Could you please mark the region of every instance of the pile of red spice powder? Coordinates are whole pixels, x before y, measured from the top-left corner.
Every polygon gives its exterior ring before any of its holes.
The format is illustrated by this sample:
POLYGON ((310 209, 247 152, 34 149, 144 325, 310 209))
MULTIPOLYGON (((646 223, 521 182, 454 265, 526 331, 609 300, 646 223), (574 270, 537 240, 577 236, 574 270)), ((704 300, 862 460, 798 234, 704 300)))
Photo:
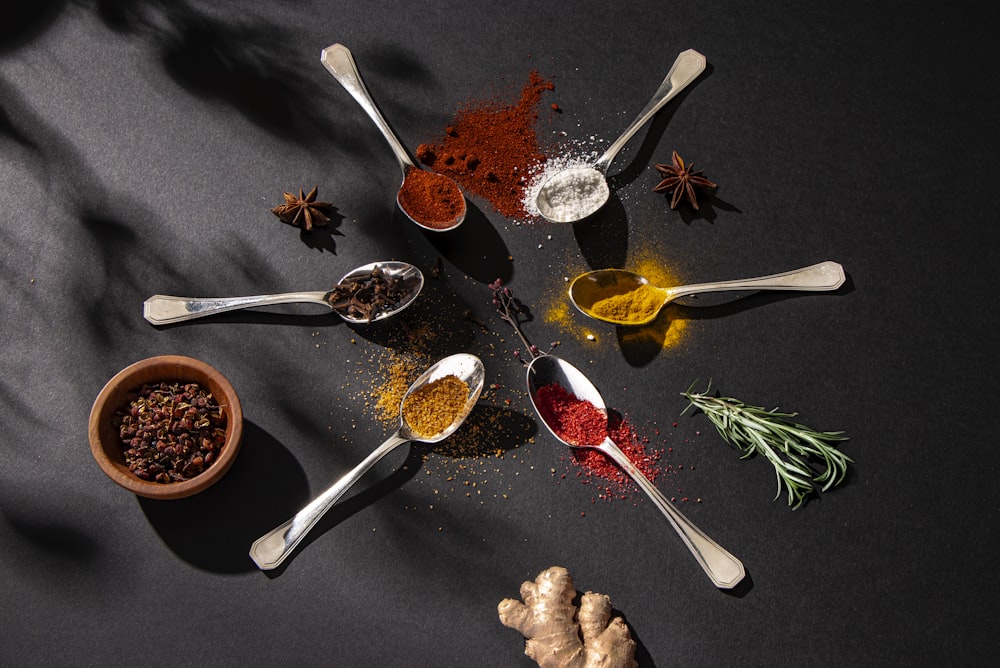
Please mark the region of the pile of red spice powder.
MULTIPOLYGON (((626 420, 615 414, 606 415, 590 402, 577 397, 558 384, 551 384, 539 388, 535 395, 535 403, 542 418, 560 438, 569 443, 577 445, 595 445, 609 437, 648 480, 655 482, 662 472, 661 465, 662 452, 647 449, 648 439, 640 437, 636 431, 626 420)), ((598 497, 607 501, 615 497, 624 498, 636 487, 629 476, 601 451, 591 448, 572 448, 572 459, 579 468, 577 475, 586 483, 598 486, 598 497)))
POLYGON ((438 172, 451 177, 467 191, 488 200, 500 214, 513 219, 527 219, 529 215, 522 202, 524 189, 528 186, 531 176, 539 170, 546 158, 539 148, 535 128, 538 118, 537 107, 544 92, 554 90, 554 85, 532 70, 516 104, 504 104, 497 101, 475 101, 460 109, 440 140, 421 144, 416 151, 417 160, 438 172))
POLYGON ((398 200, 401 207, 412 219, 428 227, 436 229, 446 229, 455 226, 457 220, 464 210, 464 199, 462 193, 453 182, 441 175, 412 167, 407 169, 404 181, 398 195, 398 200))

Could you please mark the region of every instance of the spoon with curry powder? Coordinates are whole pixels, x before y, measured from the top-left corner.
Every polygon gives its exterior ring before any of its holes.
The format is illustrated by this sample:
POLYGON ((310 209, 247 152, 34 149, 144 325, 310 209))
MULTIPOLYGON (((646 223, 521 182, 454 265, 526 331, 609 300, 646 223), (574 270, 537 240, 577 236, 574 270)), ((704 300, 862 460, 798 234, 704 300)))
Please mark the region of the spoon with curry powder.
POLYGON ((842 266, 835 262, 827 261, 804 268, 755 278, 706 283, 675 287, 660 287, 653 285, 644 276, 622 269, 607 269, 588 272, 577 276, 570 285, 569 298, 576 308, 589 317, 618 325, 634 326, 648 324, 654 320, 663 306, 681 297, 698 293, 744 290, 830 291, 838 289, 846 280, 842 266))
POLYGON ((360 324, 379 321, 392 316, 407 308, 416 298, 423 288, 424 278, 419 269, 409 263, 397 261, 381 261, 360 266, 345 274, 330 291, 311 291, 237 297, 209 298, 196 298, 161 295, 153 295, 144 302, 143 318, 155 325, 164 325, 198 318, 228 311, 270 305, 290 303, 316 303, 328 307, 349 323, 360 324))
POLYGON ((434 443, 441 441, 460 427, 475 405, 483 388, 485 375, 484 365, 478 357, 464 352, 442 359, 430 367, 413 382, 400 403, 400 427, 359 464, 306 506, 293 517, 255 541, 250 548, 250 556, 261 570, 270 570, 279 566, 289 555, 326 512, 373 466, 396 447, 411 441, 434 443))
POLYGON ((457 183, 445 175, 422 169, 410 156, 380 111, 364 83, 350 50, 342 44, 334 44, 322 50, 320 60, 326 68, 358 103, 374 122, 388 143, 398 161, 403 173, 403 181, 397 195, 397 205, 410 220, 423 229, 434 232, 449 231, 459 226, 464 220, 467 208, 464 196, 457 183))
POLYGON ((742 562, 723 548, 691 522, 671 503, 614 442, 607 434, 607 408, 599 391, 581 371, 571 364, 551 354, 545 354, 534 358, 527 368, 527 385, 532 404, 543 423, 556 439, 569 447, 596 449, 608 457, 630 477, 660 510, 712 582, 720 589, 732 589, 746 576, 742 562), (565 402, 561 411, 548 409, 545 400, 546 392, 555 391, 565 402), (575 420, 587 426, 585 430, 566 429, 567 423, 575 420))

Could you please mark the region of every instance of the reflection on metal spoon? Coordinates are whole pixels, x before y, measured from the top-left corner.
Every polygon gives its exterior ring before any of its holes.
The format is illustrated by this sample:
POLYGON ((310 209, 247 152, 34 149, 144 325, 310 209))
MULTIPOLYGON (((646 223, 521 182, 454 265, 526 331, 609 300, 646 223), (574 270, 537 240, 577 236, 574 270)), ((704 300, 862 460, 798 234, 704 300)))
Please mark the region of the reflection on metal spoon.
POLYGON ((571 167, 552 176, 541 187, 536 197, 536 205, 540 214, 549 221, 559 223, 570 223, 585 219, 598 211, 608 200, 610 193, 606 180, 608 168, 620 150, 644 124, 650 120, 665 104, 680 92, 703 72, 707 64, 704 56, 694 50, 687 50, 679 54, 657 91, 635 119, 622 134, 591 167, 571 167))
POLYGON ((425 280, 419 269, 405 262, 393 261, 368 263, 349 272, 337 282, 342 283, 349 279, 370 274, 377 266, 389 277, 402 282, 405 293, 400 300, 371 319, 353 317, 333 308, 330 299, 331 291, 311 291, 237 297, 213 298, 196 298, 161 295, 154 295, 145 301, 143 313, 145 319, 155 325, 162 325, 195 319, 223 312, 268 305, 291 303, 310 303, 321 304, 333 310, 346 321, 355 324, 361 324, 383 320, 397 314, 409 306, 421 292, 425 280))
POLYGON ((837 290, 846 280, 842 266, 836 262, 826 261, 809 267, 755 278, 697 284, 675 287, 660 287, 652 285, 645 277, 630 271, 619 269, 607 269, 588 272, 577 276, 570 285, 569 298, 576 308, 589 317, 619 325, 644 325, 653 321, 663 306, 681 297, 692 294, 722 291, 749 290, 828 291, 837 290))
POLYGON ((359 104, 374 122, 388 143, 399 163, 404 179, 397 197, 397 204, 410 220, 423 229, 434 232, 448 231, 457 227, 464 221, 467 209, 465 199, 458 185, 448 177, 434 173, 433 178, 438 192, 435 196, 453 204, 457 210, 451 219, 421 217, 420 213, 405 196, 401 198, 407 185, 406 177, 417 178, 413 170, 424 171, 412 159, 381 113, 364 83, 350 50, 342 44, 334 44, 322 50, 320 60, 326 68, 359 104))
POLYGON ((443 359, 432 366, 413 382, 401 403, 399 428, 390 437, 359 464, 290 519, 258 539, 251 545, 250 556, 262 571, 273 569, 281 564, 327 511, 373 466, 387 454, 399 446, 411 441, 431 443, 441 441, 460 427, 475 405, 483 388, 485 375, 484 367, 480 359, 473 355, 461 353, 443 359), (448 427, 432 436, 423 436, 415 433, 403 416, 402 408, 410 395, 424 387, 447 376, 455 376, 469 388, 469 393, 464 405, 448 427))
POLYGON ((745 569, 742 563, 693 524, 665 498, 655 485, 647 479, 610 438, 605 435, 604 440, 596 445, 575 445, 565 441, 546 420, 535 401, 539 388, 555 383, 560 385, 581 400, 588 402, 605 414, 607 410, 600 392, 580 370, 555 355, 542 355, 533 360, 527 369, 527 386, 534 408, 542 421, 557 440, 571 447, 587 447, 599 450, 610 458, 630 476, 647 495, 668 520, 696 560, 714 584, 721 589, 732 589, 745 577, 745 569))

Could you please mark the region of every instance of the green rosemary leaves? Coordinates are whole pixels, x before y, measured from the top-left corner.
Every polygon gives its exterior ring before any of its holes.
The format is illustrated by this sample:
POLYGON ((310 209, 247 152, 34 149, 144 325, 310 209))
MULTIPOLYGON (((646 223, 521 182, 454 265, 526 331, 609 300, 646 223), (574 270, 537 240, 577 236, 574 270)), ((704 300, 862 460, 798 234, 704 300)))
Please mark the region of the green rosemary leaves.
POLYGON ((835 448, 837 443, 848 439, 843 432, 820 432, 792 421, 797 413, 784 413, 747 405, 737 399, 709 396, 710 386, 703 393, 693 392, 693 385, 681 394, 690 402, 685 411, 692 406, 702 411, 712 422, 724 440, 742 451, 744 459, 756 454, 766 458, 775 469, 777 484, 776 500, 785 488, 789 505, 794 509, 803 505, 809 495, 818 490, 825 491, 841 483, 846 478, 847 466, 853 460, 835 448), (820 462, 823 470, 816 471, 820 462))

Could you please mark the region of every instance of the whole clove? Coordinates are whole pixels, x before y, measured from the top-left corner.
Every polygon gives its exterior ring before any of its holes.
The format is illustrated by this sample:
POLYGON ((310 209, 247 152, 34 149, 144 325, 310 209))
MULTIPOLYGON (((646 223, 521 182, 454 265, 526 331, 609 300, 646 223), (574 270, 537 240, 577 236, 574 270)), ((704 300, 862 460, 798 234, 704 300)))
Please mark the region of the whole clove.
POLYGON ((402 278, 388 275, 377 265, 370 273, 360 276, 348 277, 336 285, 326 296, 332 309, 350 318, 371 321, 379 315, 399 303, 407 294, 406 285, 402 278))

